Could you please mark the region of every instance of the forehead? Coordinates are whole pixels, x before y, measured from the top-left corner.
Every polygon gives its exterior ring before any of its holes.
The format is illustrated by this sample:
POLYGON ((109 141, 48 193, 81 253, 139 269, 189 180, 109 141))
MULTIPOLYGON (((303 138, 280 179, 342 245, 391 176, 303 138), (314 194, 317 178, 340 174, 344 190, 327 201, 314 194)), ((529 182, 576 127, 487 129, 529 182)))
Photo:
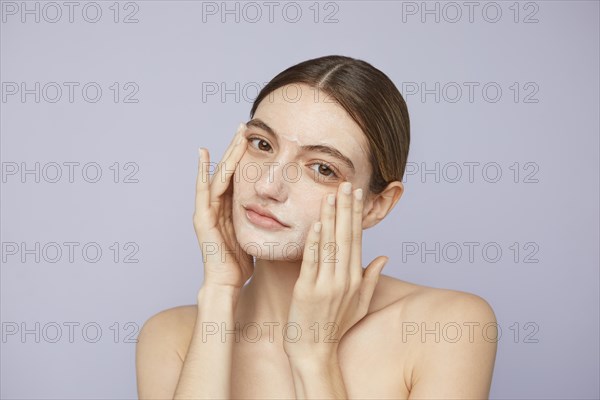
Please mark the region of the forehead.
POLYGON ((323 92, 304 84, 292 84, 277 89, 264 98, 257 108, 254 117, 262 120, 267 124, 281 137, 299 145, 326 145, 334 147, 351 159, 359 171, 368 166, 367 151, 368 147, 367 140, 359 125, 349 115, 344 108, 323 92))

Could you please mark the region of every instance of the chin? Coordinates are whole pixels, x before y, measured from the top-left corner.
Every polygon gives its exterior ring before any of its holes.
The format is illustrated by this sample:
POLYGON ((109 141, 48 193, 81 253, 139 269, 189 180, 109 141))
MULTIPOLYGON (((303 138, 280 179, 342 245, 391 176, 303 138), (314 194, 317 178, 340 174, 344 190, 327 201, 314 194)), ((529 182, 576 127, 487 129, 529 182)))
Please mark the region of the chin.
POLYGON ((234 225, 239 246, 248 254, 260 260, 279 261, 294 262, 302 260, 304 245, 304 241, 300 242, 290 238, 289 236, 282 237, 281 232, 263 232, 244 226, 244 222, 237 224, 234 221, 234 225))
POLYGON ((238 237, 239 246, 248 254, 253 256, 259 259, 273 261, 285 261, 289 262, 298 261, 302 259, 304 243, 299 243, 295 241, 282 240, 281 236, 271 236, 267 237, 258 233, 247 232, 242 228, 238 237))

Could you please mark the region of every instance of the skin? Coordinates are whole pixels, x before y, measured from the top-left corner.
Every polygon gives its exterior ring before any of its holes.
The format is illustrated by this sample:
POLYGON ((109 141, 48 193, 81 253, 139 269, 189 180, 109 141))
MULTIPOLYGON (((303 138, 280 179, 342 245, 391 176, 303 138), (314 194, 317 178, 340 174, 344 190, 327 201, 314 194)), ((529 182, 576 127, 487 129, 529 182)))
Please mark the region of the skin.
MULTIPOLYGON (((200 397, 262 398, 487 398, 497 349, 492 328, 484 336, 481 327, 496 321, 492 308, 482 298, 469 293, 419 286, 380 274, 387 257, 379 256, 364 269, 362 265, 362 231, 377 224, 392 210, 404 191, 402 182, 393 182, 378 196, 367 191, 371 168, 368 160, 366 139, 359 127, 340 106, 323 97, 316 102, 309 88, 303 85, 300 101, 289 102, 282 87, 261 103, 253 117, 277 132, 275 138, 253 121, 240 128, 210 181, 205 167, 200 168, 194 221, 204 255, 205 279, 196 304, 163 311, 147 321, 138 338, 137 365, 139 398, 178 398, 193 393, 200 397), (237 321, 242 338, 227 348, 220 343, 203 347, 199 343, 197 321, 213 321, 226 314, 229 330, 237 321), (244 204, 261 204, 289 226, 276 232, 259 228, 246 220, 244 204), (354 163, 354 172, 329 154, 300 152, 300 145, 320 144, 334 147, 354 163), (421 327, 433 332, 437 326, 462 326, 462 335, 457 339, 447 331, 436 341, 435 334, 421 336, 421 327), (295 343, 285 339, 281 327, 291 322, 301 327, 303 333, 295 343), (224 248, 238 250, 223 261, 222 253, 207 251, 206 243, 225 243, 224 248), (304 252, 286 255, 282 248, 291 242, 304 252), (299 179, 286 179, 286 165, 298 166, 287 171, 300 171, 299 179), (206 362, 210 357, 224 371, 209 372, 206 362), (260 166, 260 179, 249 179, 250 166, 260 166), (330 170, 314 164, 326 162, 339 175, 326 177, 330 170), (350 183, 352 192, 343 192, 344 182, 350 183), (317 322, 318 341, 310 327, 317 322), (328 194, 336 197, 333 206, 327 202, 328 194), (256 325, 262 327, 261 335, 256 336, 256 325), (258 257, 253 269, 250 256, 258 257), (220 174, 235 169, 235 175, 220 174)), ((207 151, 201 151, 202 162, 210 159, 207 151)))

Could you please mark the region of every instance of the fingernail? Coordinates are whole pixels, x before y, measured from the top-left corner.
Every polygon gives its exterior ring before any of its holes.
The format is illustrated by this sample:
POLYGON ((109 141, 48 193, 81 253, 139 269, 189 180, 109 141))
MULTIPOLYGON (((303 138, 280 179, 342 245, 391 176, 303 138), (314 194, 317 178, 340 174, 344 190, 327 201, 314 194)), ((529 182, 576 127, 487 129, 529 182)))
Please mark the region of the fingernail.
POLYGON ((351 186, 352 186, 350 182, 344 182, 342 185, 342 192, 347 195, 349 195, 351 192, 351 186))
POLYGON ((362 200, 363 194, 363 192, 361 188, 360 188, 356 190, 355 190, 354 194, 356 199, 358 200, 362 200))
POLYGON ((382 266, 381 270, 383 270, 383 269, 387 264, 389 260, 389 257, 386 257, 386 259, 382 266))
POLYGON ((200 160, 202 160, 202 148, 198 148, 198 152, 200 160))
POLYGON ((237 131, 238 133, 242 131, 244 129, 245 125, 244 123, 240 123, 240 125, 238 127, 237 131))
POLYGON ((321 222, 317 222, 315 223, 313 228, 316 233, 319 233, 320 232, 322 227, 322 223, 321 222))
POLYGON ((237 140, 236 145, 237 145, 241 144, 244 139, 243 135, 242 137, 241 137, 237 140))
POLYGON ((327 198, 327 200, 328 204, 332 206, 335 205, 335 195, 333 194, 329 194, 327 198))

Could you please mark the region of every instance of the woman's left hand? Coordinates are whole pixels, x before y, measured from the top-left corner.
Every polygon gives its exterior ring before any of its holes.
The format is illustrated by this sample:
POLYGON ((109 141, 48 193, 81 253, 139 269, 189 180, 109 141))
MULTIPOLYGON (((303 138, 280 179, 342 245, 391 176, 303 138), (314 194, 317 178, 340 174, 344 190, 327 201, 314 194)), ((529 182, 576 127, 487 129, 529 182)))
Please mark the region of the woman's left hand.
POLYGON ((363 207, 362 190, 358 189, 352 193, 350 182, 345 182, 338 186, 337 196, 332 193, 324 197, 321 203, 321 220, 311 227, 306 240, 300 274, 293 291, 288 318, 288 323, 283 345, 290 362, 307 360, 327 363, 336 359, 338 346, 343 335, 367 314, 373 293, 381 272, 388 258, 384 256, 376 257, 364 271, 362 265, 362 219, 363 207))

